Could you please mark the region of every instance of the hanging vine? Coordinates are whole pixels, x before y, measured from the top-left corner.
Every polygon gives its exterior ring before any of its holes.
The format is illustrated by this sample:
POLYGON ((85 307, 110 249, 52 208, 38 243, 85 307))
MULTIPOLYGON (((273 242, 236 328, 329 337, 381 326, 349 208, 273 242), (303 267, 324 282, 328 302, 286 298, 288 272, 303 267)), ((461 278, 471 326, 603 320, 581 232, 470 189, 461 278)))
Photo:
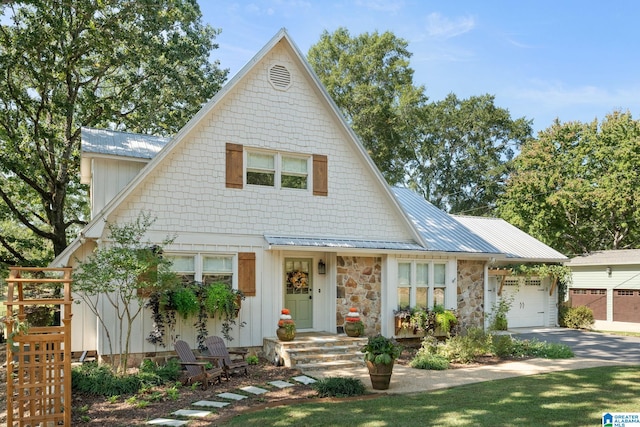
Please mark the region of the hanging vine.
POLYGON ((166 341, 167 333, 175 328, 177 314, 186 319, 195 317, 194 326, 197 332, 197 342, 200 351, 206 348, 204 342, 208 334, 208 319, 216 318, 222 321, 221 330, 223 337, 229 341, 233 340, 231 333, 233 325, 244 327, 245 321, 238 324, 236 319, 240 309, 240 303, 245 297, 241 291, 233 289, 230 285, 218 282, 206 285, 200 282, 194 282, 187 284, 181 283, 175 288, 152 292, 145 306, 151 310, 154 327, 146 340, 152 343, 166 348, 166 341))

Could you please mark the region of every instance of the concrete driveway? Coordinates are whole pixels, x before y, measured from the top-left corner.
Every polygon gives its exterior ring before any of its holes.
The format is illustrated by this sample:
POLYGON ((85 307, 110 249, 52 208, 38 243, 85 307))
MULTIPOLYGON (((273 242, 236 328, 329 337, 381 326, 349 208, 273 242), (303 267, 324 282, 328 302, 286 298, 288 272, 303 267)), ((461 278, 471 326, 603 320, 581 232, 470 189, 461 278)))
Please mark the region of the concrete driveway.
POLYGON ((594 359, 627 363, 640 363, 640 337, 631 337, 562 328, 526 328, 519 329, 510 329, 514 338, 523 339, 535 339, 542 341, 565 344, 571 347, 575 354, 576 358, 581 358, 594 359))

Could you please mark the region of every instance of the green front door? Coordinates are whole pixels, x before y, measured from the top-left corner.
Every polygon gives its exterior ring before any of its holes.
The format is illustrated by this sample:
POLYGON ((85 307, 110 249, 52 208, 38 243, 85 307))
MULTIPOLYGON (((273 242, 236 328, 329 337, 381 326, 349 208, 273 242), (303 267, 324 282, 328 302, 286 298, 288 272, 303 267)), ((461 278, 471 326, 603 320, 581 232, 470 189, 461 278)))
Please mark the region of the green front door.
POLYGON ((286 258, 284 268, 285 305, 290 311, 297 329, 308 329, 313 327, 313 316, 312 310, 313 306, 312 295, 312 269, 313 259, 309 258, 286 258))

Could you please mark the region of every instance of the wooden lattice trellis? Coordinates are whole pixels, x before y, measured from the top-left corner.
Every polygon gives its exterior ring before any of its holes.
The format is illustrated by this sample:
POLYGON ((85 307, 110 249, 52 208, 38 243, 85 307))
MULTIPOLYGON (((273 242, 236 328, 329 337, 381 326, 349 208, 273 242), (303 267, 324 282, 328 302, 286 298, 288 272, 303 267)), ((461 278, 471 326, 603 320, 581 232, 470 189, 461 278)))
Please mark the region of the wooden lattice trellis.
POLYGON ((71 426, 71 268, 39 268, 11 267, 8 279, 6 324, 7 330, 7 426, 71 426), (28 330, 23 328, 29 322, 28 330))

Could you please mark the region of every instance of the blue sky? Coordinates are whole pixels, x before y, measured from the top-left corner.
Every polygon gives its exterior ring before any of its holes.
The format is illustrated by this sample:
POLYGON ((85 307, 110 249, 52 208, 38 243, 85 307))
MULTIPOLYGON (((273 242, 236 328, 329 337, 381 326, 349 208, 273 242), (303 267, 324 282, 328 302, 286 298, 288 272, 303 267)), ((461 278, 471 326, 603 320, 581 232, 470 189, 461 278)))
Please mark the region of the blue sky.
POLYGON ((353 36, 366 32, 389 31, 408 41, 415 85, 424 85, 431 101, 440 100, 451 92, 462 98, 489 93, 496 96, 496 105, 509 110, 513 118, 525 117, 532 120, 535 131, 548 128, 556 117, 565 122, 577 120, 585 122, 599 119, 616 109, 629 110, 637 120, 640 109, 640 2, 633 0, 594 1, 590 0, 483 1, 461 0, 440 1, 416 0, 279 0, 223 1, 199 0, 205 22, 223 31, 216 40, 220 47, 212 55, 234 75, 284 26, 305 55, 326 28, 329 32, 345 26, 353 36))

